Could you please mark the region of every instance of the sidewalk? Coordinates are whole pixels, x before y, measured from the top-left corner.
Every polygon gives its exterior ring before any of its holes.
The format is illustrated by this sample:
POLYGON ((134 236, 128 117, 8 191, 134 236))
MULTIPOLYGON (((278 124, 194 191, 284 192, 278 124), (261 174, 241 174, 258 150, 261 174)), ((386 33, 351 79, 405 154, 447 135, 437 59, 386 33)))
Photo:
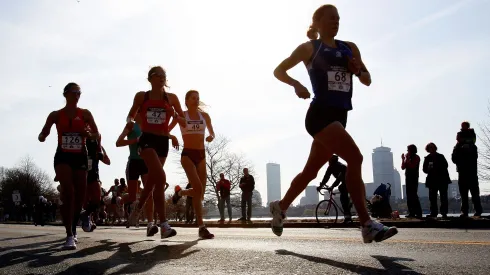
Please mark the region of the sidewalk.
MULTIPOLYGON (((458 217, 452 217, 445 219, 440 218, 434 219, 425 219, 421 220, 415 219, 378 219, 384 224, 388 226, 395 226, 399 228, 449 228, 472 229, 490 229, 490 216, 485 216, 478 219, 474 218, 462 219, 458 217)), ((294 220, 286 220, 284 224, 285 229, 286 228, 356 228, 360 226, 358 221, 354 220, 354 222, 349 224, 343 224, 341 219, 338 223, 331 223, 319 224, 314 220, 304 220, 296 219, 294 220)), ((241 222, 234 220, 231 223, 226 221, 223 224, 216 221, 206 221, 205 224, 209 227, 236 228, 270 228, 270 220, 261 220, 249 222, 241 222)), ((196 227, 196 224, 187 224, 180 222, 170 221, 169 224, 174 227, 196 227)), ((33 224, 26 222, 6 222, 9 224, 33 224)), ((46 223, 46 225, 61 226, 61 222, 56 222, 54 223, 46 223)), ((126 226, 123 224, 115 225, 111 225, 121 227, 126 226)), ((140 223, 140 227, 146 226, 146 223, 140 223)))

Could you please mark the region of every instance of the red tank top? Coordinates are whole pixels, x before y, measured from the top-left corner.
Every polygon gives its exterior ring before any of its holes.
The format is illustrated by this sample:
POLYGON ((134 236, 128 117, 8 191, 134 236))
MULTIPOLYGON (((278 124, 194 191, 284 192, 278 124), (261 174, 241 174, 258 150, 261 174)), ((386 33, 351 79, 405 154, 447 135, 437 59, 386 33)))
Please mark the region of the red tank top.
POLYGON ((168 98, 166 92, 164 95, 165 99, 153 100, 149 98, 149 91, 146 91, 144 101, 140 108, 141 108, 140 114, 142 119, 141 128, 142 132, 160 133, 163 132, 168 133, 169 127, 169 123, 170 117, 174 115, 174 110, 168 102, 168 98))
POLYGON ((72 120, 68 117, 64 109, 59 111, 59 117, 56 126, 58 134, 58 149, 64 152, 75 153, 81 153, 86 151, 85 142, 86 141, 82 134, 85 130, 85 122, 83 118, 83 112, 81 108, 77 108, 76 116, 72 120))

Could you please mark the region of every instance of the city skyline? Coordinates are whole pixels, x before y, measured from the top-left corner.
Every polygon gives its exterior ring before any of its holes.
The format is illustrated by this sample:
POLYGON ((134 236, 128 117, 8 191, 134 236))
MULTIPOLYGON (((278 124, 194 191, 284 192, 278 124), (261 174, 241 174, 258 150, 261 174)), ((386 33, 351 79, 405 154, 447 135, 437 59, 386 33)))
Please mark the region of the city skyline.
MULTIPOLYGON (((110 166, 100 165, 100 176, 104 188, 109 188, 115 178, 123 178, 129 152, 127 148, 115 148, 115 141, 122 130, 135 93, 149 89, 147 74, 150 66, 161 65, 167 70, 170 92, 175 93, 185 110, 184 95, 190 89, 198 90, 217 134, 226 136, 230 141, 230 150, 245 157, 255 166, 256 186, 263 195, 267 190, 265 162, 273 158, 281 161, 281 196, 287 190, 291 181, 303 168, 309 154, 312 139, 304 129, 304 117, 311 101, 298 99, 293 88, 278 81, 273 75, 274 68, 299 45, 307 41, 306 33, 314 12, 325 1, 249 1, 233 7, 229 1, 117 1, 36 1, 21 1, 1 1, 0 6, 0 48, 6 53, 0 67, 2 86, 0 113, 5 119, 2 125, 11 134, 0 136, 0 142, 5 145, 0 160, 0 166, 14 167, 23 156, 30 155, 36 164, 54 179, 53 158, 57 143, 54 126, 45 143, 38 143, 37 137, 50 112, 64 107, 62 89, 69 82, 78 82, 82 90, 80 106, 91 111, 102 134, 102 142, 112 162, 110 166), (222 44, 223 39, 229 39, 234 34, 241 36, 242 43, 222 44), (156 11, 160 11, 159 16, 150 16, 156 11), (19 116, 19 110, 28 110, 19 116)), ((394 167, 399 168, 408 144, 417 144, 421 158, 425 155, 424 146, 431 141, 438 145, 439 151, 449 159, 461 121, 470 121, 479 135, 478 124, 488 121, 488 95, 485 84, 473 79, 485 79, 490 43, 485 27, 490 20, 486 12, 490 7, 489 1, 461 1, 377 2, 332 0, 342 18, 337 39, 355 42, 372 76, 372 83, 368 88, 353 80, 353 109, 348 115, 347 129, 364 155, 363 178, 366 183, 373 182, 371 150, 382 139, 392 148, 394 167)), ((180 153, 171 148, 165 167, 168 183, 172 186, 181 183, 180 153)), ((300 64, 288 72, 311 92, 311 86, 307 70, 300 64)), ((449 161, 449 172, 452 179, 457 178, 456 166, 449 161)), ((489 182, 481 182, 482 194, 489 194, 489 182)), ((325 166, 311 184, 318 184, 325 171, 325 166)), ((182 142, 180 130, 177 126, 173 133, 182 142)))

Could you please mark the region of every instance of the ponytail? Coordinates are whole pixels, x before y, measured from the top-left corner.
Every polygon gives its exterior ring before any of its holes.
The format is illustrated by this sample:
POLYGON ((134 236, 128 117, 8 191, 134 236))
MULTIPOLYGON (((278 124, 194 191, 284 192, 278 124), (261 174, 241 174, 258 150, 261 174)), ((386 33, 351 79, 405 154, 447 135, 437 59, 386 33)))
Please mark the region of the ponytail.
POLYGON ((316 40, 318 37, 318 30, 312 25, 311 24, 307 32, 307 37, 312 40, 316 40))

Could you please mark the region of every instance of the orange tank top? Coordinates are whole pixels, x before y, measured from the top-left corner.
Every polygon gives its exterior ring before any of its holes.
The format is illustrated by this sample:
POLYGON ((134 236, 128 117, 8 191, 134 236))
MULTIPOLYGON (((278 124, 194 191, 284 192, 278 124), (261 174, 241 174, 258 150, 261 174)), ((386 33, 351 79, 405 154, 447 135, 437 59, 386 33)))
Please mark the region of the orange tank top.
POLYGON ((86 152, 86 140, 83 134, 85 130, 85 122, 83 118, 83 113, 82 109, 78 108, 75 117, 71 119, 68 117, 64 109, 60 110, 58 120, 56 124, 58 135, 58 150, 63 152, 74 153, 81 153, 86 152))

